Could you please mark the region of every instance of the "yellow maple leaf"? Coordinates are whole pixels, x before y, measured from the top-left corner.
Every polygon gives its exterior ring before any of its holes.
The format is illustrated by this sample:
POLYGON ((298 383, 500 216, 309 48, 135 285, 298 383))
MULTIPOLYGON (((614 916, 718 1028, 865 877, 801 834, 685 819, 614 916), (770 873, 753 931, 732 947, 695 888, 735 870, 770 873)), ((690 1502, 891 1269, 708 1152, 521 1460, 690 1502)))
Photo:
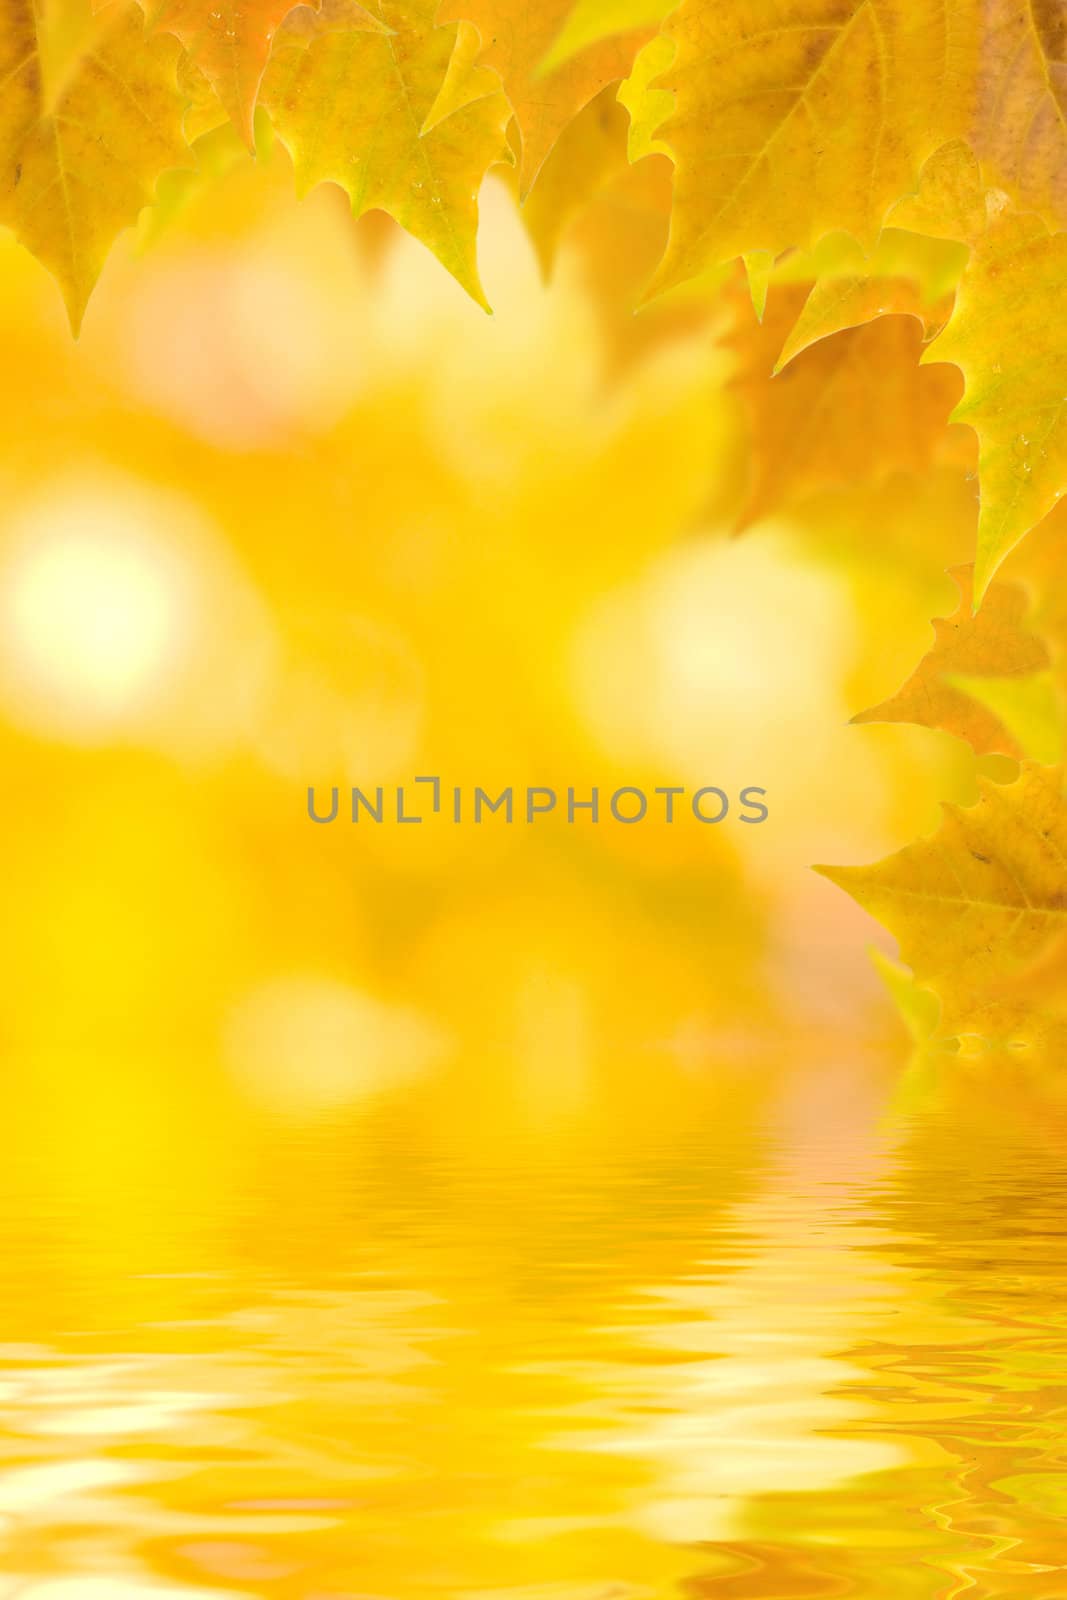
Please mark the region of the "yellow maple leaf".
POLYGON ((960 593, 960 604, 951 617, 934 619, 935 643, 906 683, 892 698, 853 717, 854 723, 907 722, 945 731, 969 743, 977 754, 1000 753, 1017 758, 1024 754, 1017 739, 992 710, 963 691, 955 681, 961 676, 1007 679, 1028 677, 1048 669, 1050 658, 1045 644, 1026 629, 1027 595, 1018 585, 1000 582, 992 584, 977 614, 972 605, 972 567, 950 569, 960 593))
MULTIPOLYGON (((658 34, 638 51, 630 75, 619 88, 617 98, 629 115, 628 151, 630 162, 637 163, 648 157, 661 156, 671 160, 671 146, 659 137, 660 128, 673 109, 674 97, 671 91, 659 87, 659 81, 675 57, 675 42, 662 34, 658 34)), ((765 249, 742 252, 753 307, 757 320, 762 321, 775 265, 774 253, 765 249)), ((724 278, 725 262, 686 281, 705 287, 716 287, 724 278)), ((649 299, 646 283, 643 299, 649 299)))
MULTIPOLYGON (((277 29, 293 9, 295 0, 159 0, 158 6, 147 8, 151 24, 178 37, 189 57, 212 86, 226 112, 251 150, 254 145, 253 119, 258 92, 277 29)), ((351 8, 350 27, 384 32, 382 23, 355 3, 351 8)), ((317 0, 297 0, 303 4, 311 3, 317 10, 317 0)))
POLYGON ((1061 0, 986 0, 983 19, 984 37, 976 88, 976 110, 970 138, 991 180, 1006 188, 1021 207, 1038 212, 1052 228, 1067 221, 1067 28, 1061 0))
POLYGON ((844 889, 893 934, 918 983, 931 988, 941 1001, 940 1034, 945 1037, 974 1032, 1003 1037, 1006 1028, 1018 1039, 1036 1039, 1047 1027, 1043 1006, 1027 1007, 1025 995, 1040 990, 1039 976, 1062 962, 1067 931, 1067 814, 1062 769, 1026 762, 1016 782, 1004 786, 980 779, 980 798, 973 807, 945 806, 938 831, 869 867, 817 867, 819 872, 844 889))
POLYGON ((923 363, 953 363, 964 375, 964 393, 952 420, 970 425, 978 437, 981 495, 974 582, 975 603, 979 603, 1004 558, 1059 502, 1067 485, 1067 346, 1048 310, 1067 273, 1067 235, 1050 233, 1038 216, 1016 214, 1003 191, 986 187, 974 154, 958 140, 936 150, 925 165, 914 193, 903 198, 890 210, 891 225, 958 242, 969 250, 950 319, 923 354, 923 363))
POLYGON ((660 86, 660 81, 675 58, 675 41, 661 32, 645 44, 635 57, 631 73, 618 88, 618 100, 627 110, 630 120, 628 143, 629 159, 634 163, 649 155, 658 154, 671 156, 670 146, 659 138, 659 130, 673 111, 674 97, 671 91, 660 86))
POLYGON ((82 55, 106 25, 89 0, 9 0, 0 0, 0 216, 9 208, 18 176, 22 140, 43 115, 54 109, 62 91, 82 55))
POLYGON ((521 138, 520 191, 523 197, 529 192, 557 138, 576 115, 608 85, 627 77, 637 52, 652 30, 644 28, 595 40, 553 67, 546 60, 570 13, 571 0, 542 0, 534 6, 523 0, 444 0, 436 19, 441 23, 469 22, 477 28, 481 43, 481 62, 496 70, 511 105, 521 138))
POLYGON ((938 148, 923 165, 914 190, 900 198, 887 213, 887 226, 935 238, 970 245, 983 234, 988 224, 990 207, 979 164, 970 146, 962 140, 953 139, 938 148))
POLYGON ((4 86, 0 99, 0 207, 6 212, 17 181, 17 156, 23 137, 40 115, 43 101, 42 75, 33 0, 4 0, 0 30, 0 85, 4 86))
POLYGON ((477 29, 471 23, 461 22, 456 25, 455 42, 445 75, 433 104, 424 119, 421 131, 425 133, 454 112, 476 100, 499 91, 501 82, 491 68, 480 64, 481 42, 477 29))
POLYGON ((389 33, 370 33, 348 25, 349 12, 345 0, 327 0, 320 15, 298 8, 278 35, 260 96, 279 136, 291 153, 301 193, 324 181, 335 181, 347 191, 356 217, 371 209, 383 209, 432 251, 476 302, 488 309, 477 271, 476 248, 479 186, 490 165, 512 160, 504 132, 511 112, 500 91, 462 104, 442 120, 426 125, 447 74, 457 35, 455 28, 433 25, 433 0, 412 0, 381 6, 379 14, 389 33))
POLYGON ((186 99, 178 84, 179 47, 172 38, 146 38, 143 16, 137 6, 119 0, 102 13, 88 48, 69 67, 54 104, 24 123, 9 146, 6 164, 11 172, 8 217, 21 242, 48 267, 60 284, 75 333, 114 238, 152 201, 158 177, 167 169, 192 164, 183 129, 186 99))
POLYGON ((719 0, 686 0, 666 21, 662 35, 676 44, 675 62, 648 89, 673 94, 673 111, 658 134, 675 161, 675 205, 668 248, 650 292, 660 292, 717 263, 751 251, 810 247, 824 232, 846 230, 866 246, 874 242, 889 206, 912 186, 923 162, 941 143, 966 131, 973 85, 969 68, 978 43, 969 7, 956 14, 940 0, 782 0, 773 5, 744 4, 724 7, 719 0))
POLYGON ((954 363, 964 373, 965 393, 953 416, 975 428, 979 441, 979 468, 982 496, 977 542, 975 593, 979 601, 1004 557, 1058 502, 1067 486, 1067 339, 1050 311, 1067 277, 1067 234, 1050 234, 1038 217, 1009 214, 995 219, 974 247, 949 325, 924 354, 925 361, 954 363))
POLYGON ((816 281, 781 351, 776 370, 784 368, 797 354, 822 338, 890 313, 916 317, 927 340, 944 326, 952 309, 952 295, 967 261, 967 248, 960 244, 887 227, 869 256, 849 235, 828 235, 812 252, 816 281))

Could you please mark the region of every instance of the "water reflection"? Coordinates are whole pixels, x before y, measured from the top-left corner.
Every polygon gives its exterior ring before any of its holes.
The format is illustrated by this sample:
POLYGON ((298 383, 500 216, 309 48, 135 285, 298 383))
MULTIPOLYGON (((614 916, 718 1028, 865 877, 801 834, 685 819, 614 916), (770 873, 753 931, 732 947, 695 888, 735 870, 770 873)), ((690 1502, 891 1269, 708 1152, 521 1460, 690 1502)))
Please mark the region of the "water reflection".
POLYGON ((946 1083, 894 1109, 883 1069, 844 1052, 786 1071, 690 1086, 555 1132, 459 1127, 428 1100, 294 1135, 279 1126, 220 1120, 197 1140, 175 1109, 128 1163, 63 1157, 61 1115, 49 1137, 25 1138, 26 1103, 9 1124, 0 1213, 4 1290, 0 1334, 0 1596, 32 1600, 140 1600, 230 1596, 596 1600, 628 1596, 1056 1596, 1067 1592, 1065 1414, 1067 1217, 1062 1129, 1053 1108, 1016 1085, 946 1083))

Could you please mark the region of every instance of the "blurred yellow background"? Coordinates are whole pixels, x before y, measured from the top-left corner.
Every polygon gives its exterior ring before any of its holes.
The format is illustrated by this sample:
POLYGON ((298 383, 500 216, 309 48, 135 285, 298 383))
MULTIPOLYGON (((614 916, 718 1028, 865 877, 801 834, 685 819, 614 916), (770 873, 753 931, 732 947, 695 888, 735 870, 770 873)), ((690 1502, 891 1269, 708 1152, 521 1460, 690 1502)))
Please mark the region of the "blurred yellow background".
POLYGON ((2 754, 4 1140, 0 1176, 0 1596, 3 1600, 364 1599, 607 1600, 607 1596, 1049 1595, 1062 1495, 1052 1374, 1062 1368, 1062 1128, 1046 1105, 918 1060, 865 951, 875 929, 810 863, 869 859, 934 825, 939 798, 972 798, 975 763, 944 734, 846 724, 912 670, 974 539, 974 488, 965 462, 911 463, 849 486, 820 464, 818 407, 787 463, 795 491, 753 516, 758 459, 730 281, 633 318, 619 287, 648 164, 570 230, 548 281, 508 186, 491 179, 482 197, 487 319, 420 247, 375 216, 357 225, 329 188, 298 205, 280 152, 254 164, 220 139, 213 183, 175 177, 158 214, 112 256, 75 346, 51 279, 7 238, 0 242, 0 744, 2 754), (313 826, 305 790, 407 784, 422 772, 463 787, 765 787, 767 824, 313 826))
POLYGON ((292 1114, 330 1110, 428 1075, 473 1074, 477 1090, 569 1115, 621 1049, 668 1072, 744 1053, 769 1032, 852 1021, 880 999, 865 956, 866 921, 808 869, 812 861, 866 859, 933 824, 936 797, 966 791, 971 778, 952 740, 918 730, 846 727, 850 713, 891 690, 923 650, 931 613, 953 592, 942 568, 967 551, 973 496, 962 471, 892 478, 862 491, 818 491, 733 538, 752 452, 719 290, 682 316, 614 312, 588 290, 590 251, 568 241, 547 284, 507 188, 491 180, 484 195, 482 268, 496 315, 486 318, 416 244, 375 215, 354 226, 339 193, 325 187, 297 205, 281 152, 255 165, 224 146, 212 185, 179 175, 154 221, 110 263, 78 345, 70 342, 50 280, 9 240, 0 253, 5 382, 0 545, 0 709, 4 747, 5 1038, 16 1049, 167 1047, 194 1052, 206 1088, 292 1114), (430 771, 464 787, 676 785, 766 788, 771 816, 764 826, 312 827, 305 816, 306 786, 393 785, 430 771))

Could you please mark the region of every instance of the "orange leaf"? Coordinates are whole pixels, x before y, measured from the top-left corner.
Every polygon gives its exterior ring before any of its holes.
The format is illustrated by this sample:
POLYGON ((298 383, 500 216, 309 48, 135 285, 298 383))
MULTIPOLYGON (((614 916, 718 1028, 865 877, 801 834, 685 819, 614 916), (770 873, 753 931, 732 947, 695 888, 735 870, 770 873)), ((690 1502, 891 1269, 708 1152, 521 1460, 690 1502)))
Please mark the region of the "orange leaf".
POLYGON ((534 6, 523 0, 444 0, 437 19, 439 23, 468 21, 478 29, 482 43, 481 60, 498 73, 518 124, 522 143, 520 182, 523 198, 529 192, 545 160, 565 127, 606 86, 628 76, 637 51, 653 32, 647 29, 599 40, 547 73, 542 66, 571 12, 571 0, 542 0, 534 6))
POLYGON ((792 326, 807 286, 794 285, 773 290, 762 326, 742 301, 736 343, 740 356, 739 381, 750 412, 754 478, 742 526, 757 520, 784 502, 827 485, 879 481, 895 471, 918 471, 954 454, 956 442, 946 425, 962 384, 958 374, 947 367, 921 368, 922 329, 912 317, 890 316, 828 336, 800 353, 783 371, 772 377, 775 359, 787 329, 792 326))

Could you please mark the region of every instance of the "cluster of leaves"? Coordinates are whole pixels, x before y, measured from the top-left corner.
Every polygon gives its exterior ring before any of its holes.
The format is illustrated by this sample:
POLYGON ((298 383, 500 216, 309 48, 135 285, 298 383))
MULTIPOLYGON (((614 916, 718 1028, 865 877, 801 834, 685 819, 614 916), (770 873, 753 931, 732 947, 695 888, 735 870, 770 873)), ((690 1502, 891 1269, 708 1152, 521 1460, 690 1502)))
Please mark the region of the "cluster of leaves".
MULTIPOLYGON (((1010 1041, 1056 1036, 1056 988, 1067 945, 1067 819, 1056 746, 1062 690, 1054 610, 1045 639, 1028 631, 1022 592, 994 577, 1006 557, 1056 506, 1067 483, 1067 339, 1054 318, 1055 295, 1067 271, 1067 11, 1060 0, 680 0, 346 0, 296 7, 284 0, 119 0, 1 0, 0 217, 57 277, 76 328, 114 237, 152 203, 165 170, 196 167, 204 140, 228 121, 251 150, 268 125, 287 150, 301 191, 327 180, 346 190, 355 214, 383 210, 423 243, 483 306, 476 254, 478 189, 491 166, 511 168, 530 233, 546 266, 565 231, 614 206, 603 292, 689 316, 702 295, 733 296, 738 383, 753 409, 754 481, 738 522, 754 521, 797 490, 965 460, 970 429, 977 438, 980 500, 973 568, 959 574, 962 602, 905 688, 863 719, 917 721, 1022 763, 1014 784, 986 785, 975 808, 947 813, 940 833, 874 868, 831 874, 894 931, 917 977, 940 997, 940 1031, 1010 1041), (733 280, 743 270, 751 303, 742 308, 733 280)), ((591 226, 587 242, 593 271, 605 239, 591 226)))
POLYGON ((983 1048, 1024 1049, 1057 1060, 1067 1045, 1067 824, 1063 776, 1065 680, 1061 530, 1053 524, 1051 539, 1026 572, 1032 589, 1049 597, 1032 619, 1028 591, 1019 583, 994 579, 977 611, 973 603, 973 566, 953 569, 961 600, 951 616, 934 620, 934 644, 895 695, 852 719, 857 723, 902 722, 944 731, 969 744, 976 758, 1008 758, 1015 764, 1015 779, 1001 783, 978 771, 979 799, 972 807, 945 805, 938 830, 871 867, 820 868, 895 934, 920 992, 886 969, 906 1015, 920 1019, 919 1036, 936 1040, 980 1041, 983 1048), (931 991, 938 1003, 930 1010, 920 991, 931 991))

